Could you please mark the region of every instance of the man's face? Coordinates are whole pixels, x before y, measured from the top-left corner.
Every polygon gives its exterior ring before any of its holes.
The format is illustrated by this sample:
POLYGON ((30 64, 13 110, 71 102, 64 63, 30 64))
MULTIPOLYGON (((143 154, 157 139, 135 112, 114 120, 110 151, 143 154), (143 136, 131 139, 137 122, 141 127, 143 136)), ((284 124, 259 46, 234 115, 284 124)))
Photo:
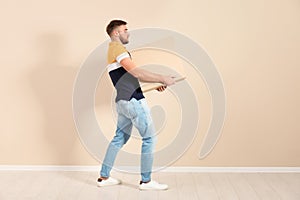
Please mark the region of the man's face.
POLYGON ((123 44, 127 44, 129 42, 128 37, 129 39, 129 34, 128 29, 126 25, 123 25, 119 26, 117 30, 118 36, 120 40, 122 43, 123 44))

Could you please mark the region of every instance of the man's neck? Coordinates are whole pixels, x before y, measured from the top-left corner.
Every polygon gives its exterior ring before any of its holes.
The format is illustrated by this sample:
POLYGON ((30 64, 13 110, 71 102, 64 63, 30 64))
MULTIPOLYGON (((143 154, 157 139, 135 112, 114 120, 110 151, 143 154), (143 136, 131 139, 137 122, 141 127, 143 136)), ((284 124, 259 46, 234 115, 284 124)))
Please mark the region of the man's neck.
POLYGON ((111 37, 111 42, 117 42, 123 45, 121 41, 118 37, 111 37))

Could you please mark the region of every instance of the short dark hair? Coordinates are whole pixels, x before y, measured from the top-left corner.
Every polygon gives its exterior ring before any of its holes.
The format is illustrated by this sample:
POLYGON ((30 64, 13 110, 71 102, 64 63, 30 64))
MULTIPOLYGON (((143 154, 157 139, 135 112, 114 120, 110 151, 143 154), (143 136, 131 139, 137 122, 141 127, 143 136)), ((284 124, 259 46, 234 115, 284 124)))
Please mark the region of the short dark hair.
POLYGON ((126 25, 128 23, 122 20, 113 20, 107 25, 106 30, 107 34, 110 36, 113 30, 117 27, 122 25, 126 25))

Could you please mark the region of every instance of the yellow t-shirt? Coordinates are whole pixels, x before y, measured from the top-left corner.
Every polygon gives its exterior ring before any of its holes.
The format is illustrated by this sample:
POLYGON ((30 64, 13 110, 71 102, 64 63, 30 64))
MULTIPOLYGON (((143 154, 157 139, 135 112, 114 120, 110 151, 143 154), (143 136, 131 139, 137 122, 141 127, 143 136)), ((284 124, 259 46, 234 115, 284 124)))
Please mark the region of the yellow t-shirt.
POLYGON ((125 53, 125 54, 127 53, 129 58, 128 50, 127 52, 126 48, 123 45, 118 42, 110 42, 109 45, 107 57, 107 61, 109 65, 110 64, 117 62, 117 57, 125 53))
POLYGON ((119 100, 126 100, 128 101, 134 98, 138 100, 144 98, 140 85, 137 78, 136 78, 129 73, 122 67, 120 63, 122 59, 127 58, 131 58, 130 54, 122 44, 118 42, 110 42, 109 45, 107 56, 107 60, 108 64, 107 68, 111 79, 113 83, 113 84, 117 91, 116 102, 119 100))

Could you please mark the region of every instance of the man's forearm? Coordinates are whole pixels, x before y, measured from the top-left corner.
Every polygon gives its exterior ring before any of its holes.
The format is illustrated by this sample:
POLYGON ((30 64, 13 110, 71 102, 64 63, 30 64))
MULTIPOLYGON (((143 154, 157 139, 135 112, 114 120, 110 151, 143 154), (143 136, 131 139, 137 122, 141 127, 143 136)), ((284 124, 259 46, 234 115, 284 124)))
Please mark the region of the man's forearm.
POLYGON ((130 73, 140 81, 142 82, 157 83, 161 83, 165 84, 164 78, 165 77, 159 74, 153 73, 149 71, 139 68, 135 68, 135 69, 130 72, 130 73))
POLYGON ((136 66, 134 62, 132 62, 130 58, 125 58, 121 60, 120 63, 124 68, 127 71, 136 78, 140 81, 143 82, 157 83, 161 83, 167 86, 171 85, 175 83, 174 79, 170 76, 166 76, 154 73, 151 72, 137 67, 136 66))

